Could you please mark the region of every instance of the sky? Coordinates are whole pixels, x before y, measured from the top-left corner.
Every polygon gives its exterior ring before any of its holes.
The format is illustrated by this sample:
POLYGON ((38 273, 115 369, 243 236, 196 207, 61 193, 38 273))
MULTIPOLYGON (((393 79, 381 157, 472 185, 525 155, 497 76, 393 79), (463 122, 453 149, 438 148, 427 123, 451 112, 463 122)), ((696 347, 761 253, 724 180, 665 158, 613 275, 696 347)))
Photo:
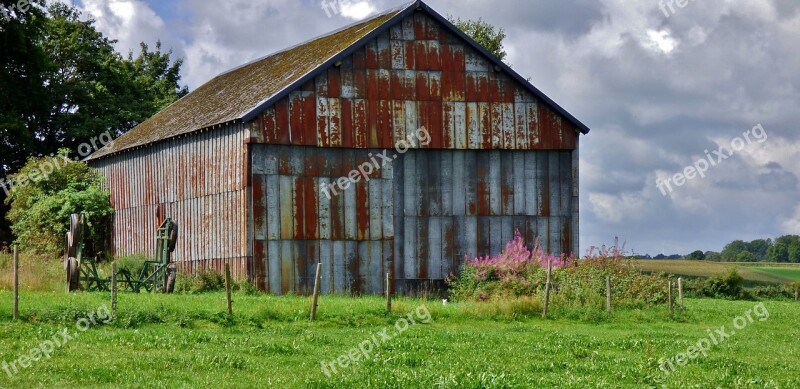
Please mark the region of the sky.
MULTIPOLYGON (((442 15, 484 20, 506 31, 507 61, 513 68, 593 130, 580 141, 580 240, 582 252, 592 245, 611 243, 617 237, 636 253, 684 254, 698 249, 718 251, 733 239, 751 240, 800 233, 800 201, 798 181, 800 170, 800 2, 793 0, 650 0, 430 0, 425 2, 442 15)), ((118 40, 116 47, 122 54, 138 50, 139 41, 152 45, 158 40, 184 62, 182 82, 193 89, 226 70, 402 4, 404 0, 340 0, 326 11, 318 0, 73 0, 107 37, 118 40)))

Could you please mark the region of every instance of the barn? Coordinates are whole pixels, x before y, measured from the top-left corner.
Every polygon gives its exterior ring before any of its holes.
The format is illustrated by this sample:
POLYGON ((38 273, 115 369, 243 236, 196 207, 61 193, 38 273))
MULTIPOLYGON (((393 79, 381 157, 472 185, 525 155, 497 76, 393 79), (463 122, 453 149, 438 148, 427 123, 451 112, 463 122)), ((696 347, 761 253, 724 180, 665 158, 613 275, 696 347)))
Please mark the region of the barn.
POLYGON ((378 293, 385 289, 386 273, 390 273, 391 288, 398 293, 411 293, 438 283, 459 269, 465 255, 497 253, 518 229, 531 243, 537 236, 546 252, 569 253, 578 250, 578 138, 590 129, 420 0, 222 73, 92 155, 88 163, 104 175, 115 212, 111 241, 115 255, 155 254, 155 229, 166 216, 172 218, 181 230, 173 258, 181 271, 220 270, 228 263, 236 277, 250 279, 257 288, 277 294, 310 292, 317 263, 322 263, 322 292, 378 293))

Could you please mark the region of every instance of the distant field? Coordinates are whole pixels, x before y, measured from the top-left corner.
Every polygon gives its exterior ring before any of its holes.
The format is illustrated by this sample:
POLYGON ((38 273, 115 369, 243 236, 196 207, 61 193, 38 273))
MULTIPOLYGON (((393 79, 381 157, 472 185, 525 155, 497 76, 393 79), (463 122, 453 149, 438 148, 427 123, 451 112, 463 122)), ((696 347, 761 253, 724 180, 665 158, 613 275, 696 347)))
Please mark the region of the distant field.
POLYGON ((723 274, 732 268, 736 269, 743 278, 750 281, 781 283, 800 281, 800 267, 796 264, 780 264, 744 263, 701 261, 680 260, 637 260, 633 263, 644 272, 660 272, 695 277, 708 277, 723 274))

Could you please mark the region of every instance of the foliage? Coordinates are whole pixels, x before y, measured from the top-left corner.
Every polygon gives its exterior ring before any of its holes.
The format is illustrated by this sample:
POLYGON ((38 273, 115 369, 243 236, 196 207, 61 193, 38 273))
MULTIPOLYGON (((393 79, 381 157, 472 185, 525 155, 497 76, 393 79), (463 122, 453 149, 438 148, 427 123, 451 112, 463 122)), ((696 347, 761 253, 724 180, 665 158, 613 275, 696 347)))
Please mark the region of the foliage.
POLYGON ((705 258, 705 254, 704 252, 700 250, 696 250, 685 257, 686 259, 693 260, 704 260, 705 258))
MULTIPOLYGON (((182 60, 171 60, 172 52, 162 52, 160 44, 156 44, 155 51, 142 44, 140 53, 131 53, 125 58, 114 50, 114 41, 102 35, 95 26, 93 20, 87 20, 77 9, 56 1, 45 3, 41 0, 29 0, 39 6, 30 8, 7 20, 0 19, 0 88, 0 153, 3 157, 0 167, 0 178, 21 168, 29 156, 51 155, 61 148, 76 150, 78 146, 108 131, 115 135, 124 133, 187 93, 187 89, 179 85, 182 60)), ((5 218, 6 208, 0 206, 0 237, 7 238, 5 218)), ((3 5, 17 4, 16 0, 3 0, 3 5)), ((5 192, 0 189, 0 202, 4 202, 5 192)))
POLYGON ((465 258, 464 266, 459 276, 448 280, 451 297, 457 301, 483 301, 524 296, 542 296, 546 281, 546 265, 549 261, 554 265, 551 280, 555 287, 553 297, 554 305, 578 311, 584 308, 603 309, 605 298, 605 279, 607 275, 612 277, 613 297, 618 305, 641 307, 664 301, 665 289, 659 277, 642 275, 624 258, 623 249, 618 243, 609 247, 592 248, 584 259, 578 260, 572 257, 545 255, 536 241, 532 250, 528 250, 522 237, 518 232, 512 241, 507 243, 504 251, 498 255, 471 259, 465 258))
POLYGON ((506 37, 505 31, 501 28, 497 29, 492 25, 486 22, 481 17, 477 20, 463 20, 459 18, 448 17, 449 21, 462 31, 473 39, 491 53, 501 60, 505 59, 508 54, 504 51, 503 41, 506 37))
POLYGON ((732 269, 723 275, 710 277, 706 280, 702 292, 705 296, 713 297, 746 298, 747 296, 744 292, 743 286, 744 280, 735 269, 732 269))
POLYGON ((84 213, 88 216, 87 225, 88 229, 84 235, 89 244, 86 249, 93 254, 102 249, 108 229, 108 218, 113 212, 110 202, 110 194, 100 188, 101 177, 84 163, 70 160, 58 155, 54 157, 32 158, 18 171, 10 177, 19 184, 14 185, 6 202, 10 204, 10 210, 7 217, 12 224, 12 229, 22 249, 42 254, 58 255, 64 250, 64 237, 69 228, 70 213, 84 213), (53 166, 52 172, 46 175, 42 173, 43 166, 53 166))
MULTIPOLYGON (((212 270, 202 270, 195 275, 178 272, 175 287, 175 292, 191 294, 196 294, 212 292, 225 291, 225 276, 212 270)), ((254 285, 247 280, 239 280, 241 281, 232 280, 232 285, 231 290, 238 291, 248 294, 255 294, 258 292, 254 285)))

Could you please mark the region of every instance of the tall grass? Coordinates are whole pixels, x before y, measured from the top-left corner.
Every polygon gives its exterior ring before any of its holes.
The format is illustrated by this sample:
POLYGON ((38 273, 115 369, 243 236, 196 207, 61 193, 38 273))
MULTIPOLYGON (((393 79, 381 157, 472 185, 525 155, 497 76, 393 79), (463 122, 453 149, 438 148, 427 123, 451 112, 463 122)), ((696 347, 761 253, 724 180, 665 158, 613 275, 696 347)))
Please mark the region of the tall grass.
MULTIPOLYGON (((65 273, 62 260, 49 258, 48 257, 22 253, 20 257, 19 279, 20 285, 20 289, 26 291, 51 291, 62 290, 65 286, 65 273)), ((13 255, 0 254, 0 290, 11 290, 13 287, 13 255)))

